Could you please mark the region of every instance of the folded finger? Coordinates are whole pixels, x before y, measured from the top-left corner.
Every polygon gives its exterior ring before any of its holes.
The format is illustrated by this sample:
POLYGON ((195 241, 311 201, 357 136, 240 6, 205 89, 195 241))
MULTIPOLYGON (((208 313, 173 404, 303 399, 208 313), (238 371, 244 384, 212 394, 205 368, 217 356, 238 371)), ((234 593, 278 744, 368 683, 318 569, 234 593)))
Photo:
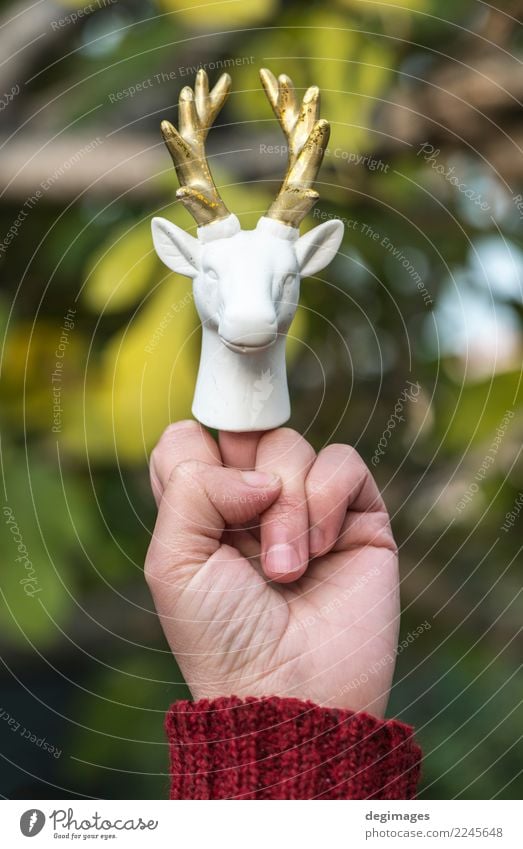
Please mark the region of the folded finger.
POLYGON ((211 465, 221 465, 221 458, 219 449, 215 441, 205 428, 193 420, 185 420, 168 425, 151 454, 150 461, 150 475, 153 494, 158 505, 175 466, 187 460, 195 460, 211 465))
POLYGON ((368 537, 374 527, 382 527, 384 522, 388 527, 388 515, 382 498, 370 471, 355 449, 350 446, 341 444, 332 444, 320 452, 307 477, 306 484, 310 524, 310 556, 315 557, 325 554, 336 546, 338 550, 346 546, 348 537, 346 532, 350 523, 347 517, 352 517, 352 526, 359 522, 358 540, 366 532, 368 537))
POLYGON ((222 545, 222 535, 226 524, 240 524, 248 521, 273 502, 280 490, 281 483, 277 476, 253 471, 244 472, 225 468, 216 464, 207 464, 193 459, 189 459, 175 465, 162 495, 155 528, 146 558, 146 576, 154 589, 170 583, 170 575, 174 578, 176 584, 183 589, 184 581, 189 582, 192 575, 222 545))

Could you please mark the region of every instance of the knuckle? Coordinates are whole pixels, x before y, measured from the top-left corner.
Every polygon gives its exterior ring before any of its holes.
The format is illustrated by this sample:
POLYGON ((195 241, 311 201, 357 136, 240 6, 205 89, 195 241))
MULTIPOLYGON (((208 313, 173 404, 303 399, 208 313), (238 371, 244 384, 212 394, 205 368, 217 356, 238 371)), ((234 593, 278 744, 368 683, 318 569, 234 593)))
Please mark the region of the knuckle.
POLYGON ((307 477, 306 485, 307 497, 315 501, 329 499, 343 499, 347 494, 359 489, 370 475, 368 468, 356 449, 349 445, 333 443, 321 450, 319 457, 320 462, 313 465, 307 477))
POLYGON ((189 483, 194 485, 198 480, 202 473, 202 468, 205 464, 193 459, 186 459, 176 464, 171 471, 169 477, 169 483, 174 484, 189 483))
MULTIPOLYGON (((372 518, 372 543, 378 547, 387 548, 393 555, 397 557, 399 552, 398 547, 392 529, 387 511, 377 511, 376 513, 370 514, 372 518)), ((367 522, 369 521, 367 514, 367 522)))
POLYGON ((340 443, 333 443, 325 448, 321 453, 325 457, 343 474, 350 467, 351 471, 359 477, 363 477, 369 473, 368 467, 359 453, 353 446, 340 443))
POLYGON ((190 420, 183 420, 178 422, 172 423, 165 428, 153 449, 151 453, 150 460, 151 464, 157 464, 168 450, 175 439, 179 438, 182 433, 189 433, 197 431, 200 427, 197 422, 190 420))
POLYGON ((327 496, 329 489, 329 480, 328 480, 317 475, 312 475, 307 479, 306 488, 308 497, 317 498, 321 498, 327 496))
POLYGON ((314 449, 309 442, 302 438, 303 439, 302 448, 304 455, 305 465, 310 467, 316 459, 316 453, 314 449))
POLYGON ((294 450, 298 450, 308 459, 315 459, 316 453, 310 443, 305 438, 305 437, 296 431, 290 428, 282 428, 279 432, 281 435, 282 441, 287 445, 292 446, 294 450))
POLYGON ((158 465, 159 456, 161 453, 160 443, 158 442, 154 447, 151 452, 149 460, 149 464, 152 469, 158 465))
POLYGON ((316 457, 316 452, 308 441, 300 434, 291 428, 283 427, 276 430, 265 433, 261 438, 258 447, 258 456, 267 457, 276 462, 281 461, 285 462, 289 458, 298 458, 298 462, 302 463, 304 467, 310 466, 314 461, 316 457))
POLYGON ((161 436, 158 444, 169 443, 182 434, 201 431, 201 426, 195 420, 182 420, 177 422, 171 423, 165 428, 161 436))
POLYGON ((288 427, 282 427, 273 433, 276 435, 287 440, 288 439, 294 440, 301 439, 301 435, 297 431, 292 428, 288 427))
POLYGON ((275 522, 286 526, 292 524, 296 521, 296 517, 300 517, 305 508, 305 500, 299 497, 282 494, 272 509, 270 507, 270 518, 271 522, 275 522))
POLYGON ((364 461, 358 451, 352 445, 341 443, 332 443, 324 448, 321 453, 327 456, 335 455, 336 459, 350 460, 357 463, 364 465, 364 461))

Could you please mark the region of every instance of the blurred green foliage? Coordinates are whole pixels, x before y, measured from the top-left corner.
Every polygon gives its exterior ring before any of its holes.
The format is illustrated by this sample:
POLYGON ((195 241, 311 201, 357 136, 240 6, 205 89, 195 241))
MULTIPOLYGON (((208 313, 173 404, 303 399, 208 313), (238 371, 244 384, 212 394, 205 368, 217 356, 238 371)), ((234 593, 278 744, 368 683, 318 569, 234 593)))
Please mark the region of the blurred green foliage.
MULTIPOLYGON (((426 618, 432 627, 400 657, 390 712, 415 725, 426 754, 422 795, 431 798, 517 798, 523 789, 515 749, 522 719, 516 682, 521 580, 517 523, 509 534, 499 528, 521 490, 521 290, 507 294, 482 264, 478 238, 493 237, 503 269, 504 233, 521 249, 516 210, 500 178, 465 138, 430 121, 434 88, 423 89, 427 136, 443 148, 445 164, 458 152, 481 191, 506 192, 496 216, 479 215, 416 154, 423 130, 398 143, 387 130, 387 115, 397 108, 407 128, 419 101, 409 99, 435 69, 459 77, 461 56, 477 56, 473 33, 482 29, 484 12, 473 2, 365 2, 346 0, 301 4, 263 0, 195 6, 176 0, 161 0, 157 5, 119 2, 67 27, 65 37, 50 44, 26 77, 39 72, 12 109, 10 121, 31 120, 43 139, 72 127, 88 139, 113 133, 123 142, 137 136, 159 146, 158 119, 173 116, 176 93, 190 75, 113 103, 111 94, 162 71, 230 58, 249 58, 232 71, 234 92, 210 139, 214 175, 226 202, 249 228, 266 208, 284 169, 284 158, 257 156, 261 140, 282 143, 256 77, 260 65, 288 73, 300 87, 318 83, 333 133, 319 182, 318 213, 347 220, 342 251, 323 278, 302 283, 302 305, 291 333, 289 357, 293 414, 291 423, 318 447, 331 440, 351 442, 369 463, 395 403, 410 379, 422 387, 374 469, 391 511, 401 553, 405 635, 426 618), (471 486, 507 409, 515 412, 490 468, 461 512, 456 506, 471 486), (431 296, 425 301, 404 257, 431 296), (355 164, 342 152, 368 156, 355 164), (251 159, 229 153, 250 149, 251 159)), ((199 351, 199 332, 188 280, 167 272, 152 252, 149 220, 158 213, 189 229, 194 225, 173 198, 176 182, 166 153, 164 171, 149 174, 150 194, 121 193, 110 199, 88 185, 75 198, 51 194, 38 203, 4 257, 2 385, 4 503, 16 519, 43 592, 30 599, 23 591, 9 527, 2 529, 2 656, 22 674, 22 689, 13 691, 14 709, 33 711, 38 699, 27 681, 39 663, 65 706, 53 712, 52 733, 62 741, 67 756, 31 773, 73 794, 142 799, 167 795, 167 755, 162 726, 164 709, 187 692, 155 619, 140 570, 155 516, 147 478, 147 455, 167 423, 189 415, 199 351), (59 431, 52 431, 52 378, 64 315, 75 309, 60 387, 62 410, 59 431)), ((5 195, 0 214, 2 233, 7 232, 25 198, 5 195)), ((5 795, 19 793, 20 775, 7 773, 5 795)), ((130 190, 135 181, 133 159, 121 163, 130 190)), ((518 49, 518 34, 509 35, 506 50, 518 49)), ((45 784, 34 795, 46 797, 45 784)))

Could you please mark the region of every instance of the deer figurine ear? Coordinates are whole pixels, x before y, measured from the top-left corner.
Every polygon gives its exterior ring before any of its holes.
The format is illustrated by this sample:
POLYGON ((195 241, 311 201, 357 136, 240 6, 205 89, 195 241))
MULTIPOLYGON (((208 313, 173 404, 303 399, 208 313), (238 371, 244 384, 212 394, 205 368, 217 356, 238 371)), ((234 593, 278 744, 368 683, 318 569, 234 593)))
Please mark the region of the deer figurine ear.
POLYGON ((341 220, 330 220, 314 228, 299 238, 295 244, 295 249, 302 277, 312 275, 326 267, 337 253, 343 237, 344 226, 341 220))
POLYGON ((200 265, 201 246, 197 239, 184 231, 164 218, 154 217, 151 222, 153 243, 158 256, 167 267, 180 274, 193 278, 197 275, 200 265))

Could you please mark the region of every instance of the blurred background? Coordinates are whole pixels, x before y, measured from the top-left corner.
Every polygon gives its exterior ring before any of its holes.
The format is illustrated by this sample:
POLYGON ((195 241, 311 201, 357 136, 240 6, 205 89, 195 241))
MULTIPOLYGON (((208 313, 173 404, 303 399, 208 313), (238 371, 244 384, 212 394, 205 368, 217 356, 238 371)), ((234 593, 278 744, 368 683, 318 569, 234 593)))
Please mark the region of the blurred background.
POLYGON ((347 224, 342 251, 320 279, 306 280, 288 351, 294 426, 318 448, 331 440, 353 443, 374 471, 390 509, 401 554, 403 616, 402 643, 389 713, 415 726, 425 753, 421 798, 521 798, 521 540, 523 500, 521 387, 523 164, 521 0, 485 4, 477 0, 331 0, 306 3, 259 0, 191 4, 184 0, 96 0, 86 5, 49 1, 37 4, 5 2, 0 13, 0 187, 2 487, 0 677, 0 794, 17 798, 159 798, 169 792, 163 712, 187 691, 160 631, 141 570, 156 512, 148 485, 147 455, 167 423, 189 415, 199 352, 198 324, 188 280, 167 272, 151 250, 150 217, 162 214, 194 233, 194 222, 175 201, 176 177, 158 130, 162 117, 176 122, 178 93, 205 66, 213 83, 224 70, 233 77, 233 91, 208 140, 209 160, 224 200, 248 228, 264 213, 285 171, 284 139, 259 85, 259 67, 289 74, 300 90, 317 83, 333 131, 318 183, 320 199, 304 228, 336 215, 347 224))

